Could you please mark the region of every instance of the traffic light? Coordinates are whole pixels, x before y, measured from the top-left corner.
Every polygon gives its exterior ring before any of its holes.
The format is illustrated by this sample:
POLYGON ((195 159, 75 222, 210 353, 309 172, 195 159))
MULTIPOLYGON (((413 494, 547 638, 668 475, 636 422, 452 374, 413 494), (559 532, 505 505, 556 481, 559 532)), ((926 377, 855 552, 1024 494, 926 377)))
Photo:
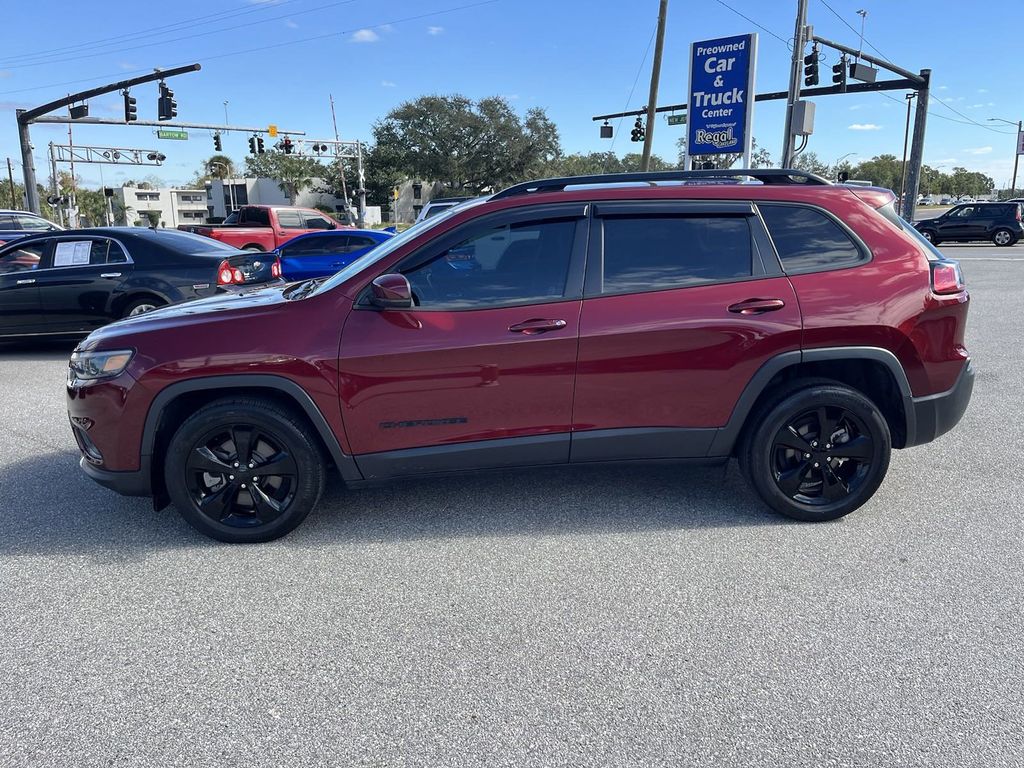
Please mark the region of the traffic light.
POLYGON ((294 145, 290 138, 286 136, 281 143, 281 148, 285 154, 292 154, 294 150, 294 145))
POLYGON ((165 83, 161 82, 159 88, 158 111, 158 120, 163 121, 172 119, 177 116, 177 104, 174 98, 174 93, 165 83))
POLYGON ((815 43, 810 54, 804 57, 804 85, 809 87, 818 85, 820 81, 819 78, 819 48, 815 43))
POLYGON ((257 154, 257 136, 251 136, 248 141, 249 146, 249 150, 251 154, 257 154))
POLYGON ((214 144, 214 148, 216 152, 222 152, 222 142, 220 132, 216 132, 213 137, 214 144))
POLYGON ((262 136, 257 136, 256 139, 257 152, 260 154, 266 153, 265 152, 264 140, 262 136))
POLYGON ((124 114, 125 122, 132 122, 138 120, 137 111, 137 102, 136 98, 132 97, 126 89, 123 93, 124 103, 124 114))
POLYGON ((645 140, 645 131, 643 123, 640 117, 638 115, 631 133, 631 141, 638 142, 645 140))
POLYGON ((839 85, 845 90, 847 83, 847 59, 845 55, 843 55, 838 63, 832 67, 833 73, 832 80, 834 84, 839 85))

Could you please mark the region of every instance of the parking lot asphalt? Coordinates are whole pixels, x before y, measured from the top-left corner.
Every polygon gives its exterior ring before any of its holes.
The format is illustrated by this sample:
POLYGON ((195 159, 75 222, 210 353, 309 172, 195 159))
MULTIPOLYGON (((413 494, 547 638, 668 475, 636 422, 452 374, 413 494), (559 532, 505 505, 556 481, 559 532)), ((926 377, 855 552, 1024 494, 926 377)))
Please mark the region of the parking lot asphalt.
POLYGON ((3 430, 0 452, 0 766, 521 766, 525 765, 1007 766, 1024 764, 1024 604, 1021 457, 1024 453, 1024 247, 953 246, 942 249, 961 260, 973 296, 967 337, 978 371, 973 401, 959 428, 930 445, 894 453, 888 479, 868 505, 836 524, 800 524, 771 514, 746 490, 734 466, 707 471, 660 465, 516 473, 417 481, 355 492, 332 483, 321 506, 293 535, 272 544, 244 547, 217 544, 192 531, 172 509, 154 513, 146 500, 120 498, 81 475, 62 400, 68 344, 0 346, 3 430))

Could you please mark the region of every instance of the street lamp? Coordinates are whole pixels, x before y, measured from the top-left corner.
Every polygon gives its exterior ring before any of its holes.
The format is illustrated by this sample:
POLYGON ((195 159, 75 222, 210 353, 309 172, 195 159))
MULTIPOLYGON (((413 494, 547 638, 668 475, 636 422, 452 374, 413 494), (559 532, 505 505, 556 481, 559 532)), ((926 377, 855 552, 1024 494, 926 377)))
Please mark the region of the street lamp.
POLYGON ((989 117, 987 121, 992 121, 1005 123, 1009 125, 1017 127, 1017 142, 1014 151, 1014 165, 1011 194, 1016 194, 1016 184, 1019 158, 1021 146, 1021 134, 1024 129, 1024 121, 1018 121, 1015 123, 1009 120, 989 117))
POLYGON ((834 165, 837 166, 845 159, 858 154, 857 152, 850 152, 843 155, 836 160, 834 165))

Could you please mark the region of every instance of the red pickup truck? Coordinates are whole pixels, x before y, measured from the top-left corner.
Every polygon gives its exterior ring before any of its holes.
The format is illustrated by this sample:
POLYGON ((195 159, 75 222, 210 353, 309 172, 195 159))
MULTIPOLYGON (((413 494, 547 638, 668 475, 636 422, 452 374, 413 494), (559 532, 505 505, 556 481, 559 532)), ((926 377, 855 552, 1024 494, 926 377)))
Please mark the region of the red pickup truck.
POLYGON ((242 207, 228 216, 222 225, 179 225, 179 230, 210 237, 240 249, 255 251, 272 251, 296 236, 310 232, 343 228, 340 224, 318 210, 283 206, 248 205, 242 207))

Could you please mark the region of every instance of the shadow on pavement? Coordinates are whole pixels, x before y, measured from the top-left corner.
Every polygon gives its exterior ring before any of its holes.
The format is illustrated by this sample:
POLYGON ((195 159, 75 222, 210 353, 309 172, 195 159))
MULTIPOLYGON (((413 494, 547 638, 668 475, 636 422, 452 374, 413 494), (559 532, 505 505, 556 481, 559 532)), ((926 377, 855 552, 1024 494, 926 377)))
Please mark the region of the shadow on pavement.
MULTIPOLYGON (((770 512, 749 492, 735 466, 696 468, 670 464, 538 469, 481 473, 470 476, 408 480, 380 487, 349 490, 333 475, 319 506, 295 532, 271 546, 305 548, 323 545, 484 536, 535 536, 779 525, 793 523, 770 512)), ((172 508, 154 512, 149 499, 122 497, 93 483, 79 471, 77 452, 67 451, 35 456, 8 465, 0 475, 0 556, 64 553, 114 560, 138 559, 164 549, 225 546, 194 531, 172 508)))
POLYGON ((40 339, 21 339, 9 341, 0 340, 0 361, 11 360, 67 360, 82 337, 77 337, 63 337, 40 339))

